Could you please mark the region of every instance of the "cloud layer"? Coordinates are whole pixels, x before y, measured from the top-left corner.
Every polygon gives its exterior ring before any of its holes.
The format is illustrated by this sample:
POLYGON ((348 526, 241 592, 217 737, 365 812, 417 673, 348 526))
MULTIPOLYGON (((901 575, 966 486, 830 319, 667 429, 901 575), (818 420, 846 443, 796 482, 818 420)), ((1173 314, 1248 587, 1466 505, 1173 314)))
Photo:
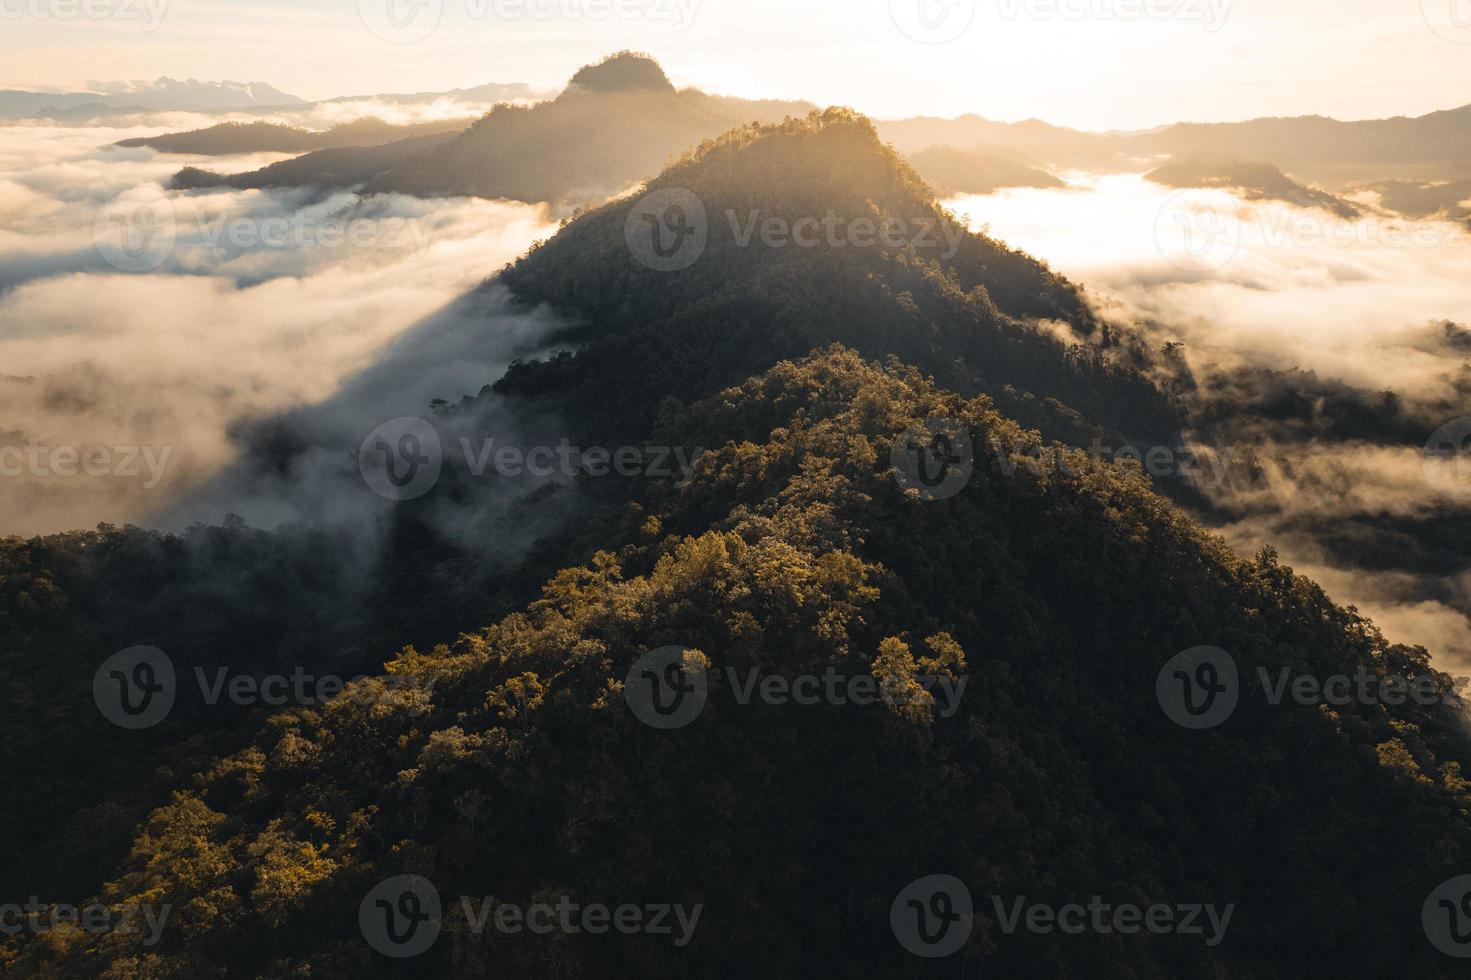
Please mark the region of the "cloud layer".
POLYGON ((1319 581, 1338 600, 1371 616, 1392 640, 1426 645, 1445 667, 1471 671, 1471 577, 1446 572, 1466 564, 1442 529, 1469 516, 1471 495, 1446 494, 1427 478, 1422 444, 1441 425, 1471 411, 1465 396, 1465 324, 1471 323, 1471 293, 1465 287, 1471 240, 1465 229, 1446 222, 1410 221, 1374 214, 1352 221, 1284 204, 1247 202, 1225 191, 1175 192, 1133 175, 1068 174, 1077 191, 1016 190, 947 202, 979 228, 1042 258, 1087 288, 1103 315, 1147 333, 1154 346, 1178 340, 1196 380, 1246 445, 1212 447, 1222 452, 1250 449, 1250 470, 1200 487, 1213 507, 1212 521, 1243 554, 1271 544, 1287 562, 1319 581), (1325 420, 1280 420, 1261 410, 1268 394, 1295 388, 1318 411, 1329 393, 1345 393, 1373 406, 1390 390, 1400 408, 1396 433, 1376 439, 1346 437, 1325 420))
MULTIPOLYGON (((0 419, 0 447, 12 450, 0 460, 0 533, 42 533, 108 522, 140 521, 162 511, 224 470, 242 452, 238 434, 260 419, 331 398, 345 380, 375 365, 394 340, 428 321, 556 226, 545 209, 501 202, 386 197, 363 203, 350 194, 319 198, 300 192, 261 191, 164 195, 158 184, 191 159, 109 147, 140 130, 14 127, 0 132, 0 419), (128 225, 136 208, 124 208, 121 226, 108 225, 120 195, 166 209, 170 234, 150 240, 128 225), (115 233, 167 249, 138 248, 135 257, 157 269, 133 274, 116 269, 115 233), (137 477, 119 472, 122 451, 147 447, 168 462, 158 480, 140 462, 137 477), (113 454, 104 474, 103 450, 113 454)), ((456 351, 456 370, 412 391, 454 399, 495 379, 497 366, 528 339, 521 331, 488 336, 478 357, 466 347, 456 351)), ((224 161, 241 170, 276 158, 262 155, 224 161)))

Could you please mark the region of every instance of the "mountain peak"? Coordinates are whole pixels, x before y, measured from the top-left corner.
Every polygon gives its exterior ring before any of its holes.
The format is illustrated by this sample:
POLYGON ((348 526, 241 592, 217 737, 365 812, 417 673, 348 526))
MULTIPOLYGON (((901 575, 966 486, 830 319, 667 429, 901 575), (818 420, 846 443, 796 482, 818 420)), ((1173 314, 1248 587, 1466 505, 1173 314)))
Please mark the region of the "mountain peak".
POLYGON ((550 240, 504 271, 499 279, 528 308, 546 303, 579 325, 558 341, 580 346, 575 357, 518 364, 496 387, 505 395, 564 391, 568 404, 591 405, 607 397, 596 379, 614 376, 643 379, 622 401, 629 417, 655 418, 665 395, 689 403, 785 358, 836 342, 878 361, 893 355, 959 390, 991 393, 1009 416, 1060 438, 1073 438, 1082 418, 1106 431, 1146 431, 1165 439, 1177 423, 1143 376, 1082 363, 1035 320, 1066 321, 1078 338, 1091 336, 1098 326, 1076 288, 1036 260, 966 228, 938 205, 929 186, 877 135, 870 120, 848 109, 835 108, 769 125, 749 125, 726 133, 671 165, 640 192, 579 215, 550 240), (685 351, 677 358, 650 357, 658 349, 685 351), (1145 406, 1124 423, 1122 406, 1145 406), (678 223, 690 234, 665 234, 678 223))
POLYGON ((582 67, 570 80, 567 92, 597 92, 654 91, 674 93, 675 88, 657 61, 647 54, 625 50, 612 54, 597 64, 582 67))

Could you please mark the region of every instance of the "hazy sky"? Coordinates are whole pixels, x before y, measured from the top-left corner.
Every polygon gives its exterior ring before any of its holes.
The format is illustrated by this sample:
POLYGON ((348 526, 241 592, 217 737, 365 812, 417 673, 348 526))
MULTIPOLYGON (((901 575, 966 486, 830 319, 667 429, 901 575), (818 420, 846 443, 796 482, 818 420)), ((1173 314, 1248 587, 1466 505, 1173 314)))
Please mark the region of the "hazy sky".
POLYGON ((1094 129, 1148 126, 1181 119, 1222 120, 1267 115, 1318 113, 1348 118, 1420 113, 1471 103, 1471 0, 487 0, 0 0, 0 88, 75 88, 91 80, 172 77, 265 82, 306 98, 462 87, 493 81, 520 81, 555 89, 581 64, 625 46, 654 53, 678 83, 733 94, 799 98, 850 105, 881 117, 976 112, 997 119, 1039 118, 1094 129), (424 33, 438 12, 438 27, 420 40, 390 44, 364 25, 392 34, 387 5, 396 5, 405 37, 424 33), (943 43, 924 43, 909 34, 944 39, 943 43))

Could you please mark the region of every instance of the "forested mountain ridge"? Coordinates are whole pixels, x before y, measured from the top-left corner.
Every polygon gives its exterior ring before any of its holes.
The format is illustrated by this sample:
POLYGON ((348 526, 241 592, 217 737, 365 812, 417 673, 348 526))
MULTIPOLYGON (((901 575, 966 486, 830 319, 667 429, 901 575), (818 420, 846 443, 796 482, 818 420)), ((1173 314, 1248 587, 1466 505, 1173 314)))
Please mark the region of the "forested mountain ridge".
POLYGON ((1175 651, 1206 641, 1227 645, 1243 665, 1426 674, 1425 653, 1394 646, 1266 555, 1244 562, 1152 493, 1139 475, 1078 456, 1054 471, 1004 466, 1037 445, 980 397, 966 402, 902 368, 881 369, 837 348, 772 370, 683 412, 651 435, 674 443, 694 433, 715 445, 687 484, 652 484, 586 567, 555 575, 540 601, 447 649, 405 653, 389 670, 435 680, 429 689, 283 711, 255 730, 248 748, 203 770, 141 827, 132 854, 104 892, 109 902, 168 901, 176 919, 157 949, 125 935, 8 947, 19 973, 94 969, 153 976, 397 975, 362 942, 352 910, 377 881, 403 872, 425 876, 446 899, 442 934, 412 967, 438 975, 708 976, 791 975, 821 969, 862 978, 928 975, 886 931, 888 901, 912 878, 945 869, 989 894, 1234 903, 1231 935, 1215 948, 1190 937, 1004 935, 986 904, 965 955, 1010 975, 1250 976, 1448 974, 1419 934, 1419 900, 1468 856, 1466 745, 1452 708, 1276 707, 1248 698, 1228 725, 1204 734, 1173 726, 1154 703, 1154 674, 1175 651), (968 693, 948 718, 921 692, 875 706, 745 707, 716 679, 703 715, 678 732, 644 728, 623 703, 622 680, 641 653, 673 643, 699 651, 712 667, 785 675, 829 668, 913 686, 917 673, 970 677, 968 693), (695 941, 476 932, 456 896, 490 895, 515 904, 561 893, 582 901, 658 900, 704 906, 695 941), (896 481, 887 450, 906 430, 934 416, 955 420, 976 441, 976 474, 953 499, 925 501, 896 481), (1384 854, 1371 876, 1349 855, 1384 854), (1385 925, 1373 933, 1355 926, 1361 913, 1385 925), (806 924, 792 942, 777 923, 806 924))
POLYGON ((166 153, 217 155, 264 152, 289 152, 302 153, 333 148, 378 146, 410 138, 460 132, 470 125, 471 119, 453 119, 407 124, 392 124, 371 117, 317 131, 275 123, 224 123, 199 130, 123 140, 116 145, 129 148, 146 147, 166 153))
POLYGON ((1029 165, 1017 155, 982 147, 965 150, 946 145, 938 145, 907 155, 908 161, 940 195, 969 194, 989 194, 1005 188, 1022 187, 1059 189, 1067 186, 1065 182, 1044 170, 1029 165))
POLYGON ((1247 201, 1279 201, 1307 208, 1320 208, 1341 218, 1352 219, 1361 215, 1360 209, 1348 201, 1296 182, 1271 164, 1233 160, 1178 159, 1155 169, 1145 175, 1148 180, 1174 188, 1228 188, 1238 190, 1247 201))
MULTIPOLYGON (((959 228, 863 118, 833 109, 808 119, 737 130, 689 155, 631 197, 580 215, 499 277, 526 304, 550 303, 577 319, 564 354, 514 367, 497 388, 524 411, 560 417, 574 443, 705 447, 689 477, 593 478, 524 502, 536 510, 584 500, 567 533, 537 542, 519 567, 491 580, 423 520, 454 480, 398 507, 381 578, 343 598, 337 586, 362 574, 331 542, 290 530, 196 529, 194 541, 116 530, 2 546, 0 648, 26 672, 5 694, 41 734, 2 756, 7 767, 47 765, 36 745, 127 757, 123 778, 149 785, 102 801, 71 833, 102 827, 123 840, 104 884, 69 898, 169 906, 169 927, 154 946, 138 934, 67 931, 0 938, 0 968, 18 975, 233 976, 922 977, 936 965, 903 951, 890 930, 890 902, 916 877, 943 872, 965 881, 977 896, 975 930, 944 973, 993 976, 1456 976, 1420 929, 1424 897, 1471 860, 1466 719, 1424 650, 1396 645, 1266 552, 1244 560, 1155 493, 1139 470, 1045 444, 1032 426, 1075 440, 1099 430, 1169 430, 1176 409, 1146 378, 1152 355, 1106 334, 1076 287, 1033 258, 959 228), (139 641, 208 647, 225 636, 243 663, 388 658, 387 675, 327 703, 249 712, 227 731, 194 731, 157 755, 154 737, 97 727, 54 738, 98 666, 73 641, 105 626, 139 641), (1189 935, 1042 935, 1005 929, 989 898, 1085 903, 1096 894, 1112 902, 1230 904, 1232 927, 1215 946, 1189 935), (689 944, 654 935, 506 933, 476 921, 482 895, 503 902, 685 903, 703 910, 689 944), (1155 683, 1172 656, 1203 644, 1229 650, 1246 681, 1237 713, 1211 731, 1187 731, 1162 713, 1155 683), (396 874, 422 875, 444 900, 443 928, 417 959, 390 961, 367 944, 357 915, 372 888, 396 874), (709 702, 686 728, 660 732, 638 721, 624 687, 640 657, 673 645, 708 667, 709 702), (1256 681, 1256 671, 1426 678, 1436 703, 1271 704, 1256 681), (656 272, 633 248, 648 194, 691 194, 706 214, 706 247, 685 269, 656 272), (742 244, 741 227, 756 218, 934 221, 930 241, 789 247, 758 231, 742 244), (726 670, 788 679, 831 671, 884 684, 878 704, 742 705, 726 670), (926 423, 944 425, 973 446, 973 468, 952 495, 931 500, 900 472, 905 446, 926 423), (197 581, 208 557, 238 574, 228 591, 197 581), (921 689, 922 677, 966 685, 952 705, 921 689), (393 651, 426 632, 460 641, 393 651), (203 610, 184 631, 169 603, 203 610)), ((473 427, 489 393, 428 413, 473 427)), ((34 814, 5 843, 33 847, 34 814)), ((68 757, 69 792, 89 775, 68 757)))
POLYGON ((502 103, 455 137, 414 144, 404 140, 375 149, 325 150, 258 171, 228 175, 191 170, 178 175, 174 185, 183 188, 223 185, 238 187, 289 186, 363 187, 365 193, 405 193, 428 197, 473 196, 539 203, 606 199, 659 169, 688 148, 745 122, 777 120, 812 108, 806 103, 753 100, 714 96, 692 89, 677 91, 653 58, 623 51, 579 71, 558 98, 527 105, 502 103))
POLYGON ((973 114, 950 119, 923 117, 878 122, 880 132, 903 152, 915 152, 936 144, 967 146, 984 144, 1006 149, 1056 167, 1114 169, 1136 167, 1139 160, 1159 157, 1268 160, 1294 176, 1337 188, 1355 181, 1404 177, 1435 179, 1465 178, 1471 151, 1471 104, 1418 117, 1344 121, 1318 116, 1255 119, 1228 123, 1179 123, 1148 131, 1098 133, 1069 129, 1034 120, 1015 123, 994 122, 973 114))
POLYGON ((1174 408, 1145 376, 1154 356, 1097 321, 1078 288, 1030 256, 967 229, 935 203, 932 190, 877 135, 868 119, 846 110, 832 109, 776 124, 744 127, 694 150, 628 198, 579 215, 555 238, 507 269, 500 278, 526 303, 548 303, 583 324, 563 339, 581 346, 577 355, 515 366, 499 387, 502 391, 569 389, 568 398, 630 414, 647 423, 664 400, 702 397, 776 362, 837 341, 872 357, 897 356, 960 392, 989 392, 1005 413, 1054 437, 1085 443, 1094 435, 1167 441, 1179 423, 1174 408), (626 239, 641 203, 670 193, 694 195, 709 235, 697 261, 684 270, 656 271, 632 256, 626 239), (831 220, 838 243, 811 247, 761 231, 768 221, 786 230, 831 220), (1071 343, 1036 325, 1040 320, 1067 323, 1071 343), (616 386, 611 378, 641 374, 652 383, 637 387, 616 386), (892 229, 888 241, 868 229, 892 229))

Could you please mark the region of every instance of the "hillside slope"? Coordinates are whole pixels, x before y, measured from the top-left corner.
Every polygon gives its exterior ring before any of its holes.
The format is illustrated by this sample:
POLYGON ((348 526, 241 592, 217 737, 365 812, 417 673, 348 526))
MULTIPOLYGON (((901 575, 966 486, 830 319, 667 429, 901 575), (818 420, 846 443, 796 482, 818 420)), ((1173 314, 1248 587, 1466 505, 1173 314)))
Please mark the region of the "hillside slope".
POLYGON ((454 131, 434 135, 414 137, 378 146, 355 146, 321 150, 270 165, 259 170, 230 175, 192 167, 183 168, 171 179, 170 188, 181 190, 226 186, 238 189, 255 189, 271 187, 315 187, 325 189, 353 188, 371 180, 399 165, 445 145, 456 137, 454 131))
MULTIPOLYGON (((582 477, 526 499, 537 515, 575 502, 566 531, 528 549, 522 574, 544 569, 537 597, 471 619, 474 559, 424 532, 439 499, 467 495, 461 473, 396 508, 389 580, 323 623, 337 577, 361 572, 311 536, 196 532, 197 544, 99 532, 68 549, 66 577, 44 574, 63 560, 35 543, 6 542, 0 650, 19 670, 4 695, 33 724, 32 740, 0 755, 11 766, 76 766, 116 756, 146 788, 95 803, 84 822, 131 840, 92 897, 109 905, 168 904, 172 917, 156 946, 138 932, 0 936, 0 967, 19 976, 288 977, 1058 977, 1460 976, 1422 931, 1425 896, 1471 863, 1471 752, 1463 708, 1424 650, 1398 646, 1265 552, 1243 560, 1152 491, 1141 471, 1050 445, 1005 415, 1003 401, 1061 428, 1169 426, 1172 409, 1124 346, 1109 346, 1076 288, 1035 260, 981 236, 881 245, 780 246, 772 235, 745 242, 725 219, 943 218, 927 189, 860 116, 835 110, 729 134, 668 168, 647 190, 678 191, 679 208, 641 212, 641 194, 581 215, 500 277, 527 303, 553 303, 581 322, 562 339, 578 349, 511 370, 499 389, 525 413, 556 419, 573 445, 704 447, 689 476, 582 477), (199 635, 168 638, 200 649, 258 619, 230 660, 245 665, 378 649, 387 672, 326 703, 245 713, 229 731, 156 733, 71 731, 66 706, 86 702, 95 663, 67 638, 96 629, 89 606, 145 644, 178 623, 162 596, 139 610, 127 590, 153 591, 153 575, 202 608, 199 635), (1230 906, 1230 928, 1215 936, 1115 931, 1060 935, 1006 927, 1011 902, 1086 903, 1230 906), (911 956, 891 931, 891 908, 911 881, 939 873, 964 881, 976 900, 973 926, 949 960, 911 956), (687 943, 653 933, 500 930, 479 917, 494 905, 698 906, 687 943), (1159 694, 1159 677, 1177 653, 1206 644, 1230 652, 1242 680, 1234 715, 1200 731, 1171 720, 1159 694), (364 929, 380 882, 416 874, 442 898, 442 917, 412 960, 375 954, 364 929), (1423 678, 1432 702, 1272 703, 1258 673, 1423 678), (704 708, 681 727, 646 725, 631 698, 653 651, 678 646, 689 677, 706 677, 704 708), (748 678, 836 677, 883 691, 872 703, 741 700, 748 678), (697 225, 705 210, 705 246, 684 269, 656 272, 636 233, 697 225), (910 473, 918 435, 947 433, 946 493, 910 473), (199 549, 244 579, 241 590, 200 591, 184 561, 199 549), (457 643, 392 654, 398 624, 428 620, 457 643), (68 606, 57 582, 73 583, 87 600, 68 606)), ((444 432, 503 439, 482 394, 429 412, 444 432)), ((9 845, 35 850, 34 815, 8 816, 9 845)))
POLYGON ((1328 193, 1300 184, 1271 164, 1230 160, 1216 161, 1184 159, 1173 161, 1146 174, 1147 179, 1172 188, 1230 188, 1240 191, 1247 201, 1279 201, 1309 208, 1319 208, 1342 218, 1349 219, 1359 216, 1361 210, 1349 202, 1328 193))
POLYGON ((1471 177, 1471 105, 1412 118, 1343 121, 1321 117, 1265 118, 1232 123, 1179 123, 1144 132, 1096 133, 1068 129, 1033 120, 1017 123, 994 122, 972 114, 949 119, 925 117, 880 122, 879 131, 903 152, 915 152, 936 144, 995 146, 1056 167, 1130 169, 1139 161, 1166 155, 1178 160, 1193 158, 1269 160, 1293 174, 1334 188, 1369 179, 1410 178, 1429 180, 1471 177))
POLYGON ((558 98, 530 105, 503 103, 454 138, 415 146, 403 141, 379 149, 312 154, 252 173, 224 175, 192 170, 175 178, 178 188, 225 185, 241 188, 302 185, 363 188, 366 193, 403 193, 421 196, 474 196, 536 203, 601 200, 656 172, 685 149, 751 120, 770 121, 810 110, 807 104, 745 100, 707 95, 696 90, 676 91, 656 62, 647 57, 624 52, 580 70, 558 98))
POLYGON ((1423 652, 1397 648, 1269 557, 1241 561, 1150 492, 1138 476, 1076 456, 1056 471, 1007 468, 1036 445, 989 406, 939 391, 906 369, 883 369, 837 349, 775 368, 678 415, 650 436, 674 445, 694 436, 714 446, 688 484, 649 482, 587 566, 556 575, 539 602, 447 649, 403 655, 390 670, 434 681, 431 691, 339 699, 319 710, 283 710, 255 731, 249 748, 210 767, 148 819, 107 895, 112 902, 169 901, 176 921, 156 949, 129 935, 11 948, 20 973, 98 966, 161 977, 220 975, 398 975, 362 941, 353 912, 377 882, 405 872, 426 877, 445 899, 440 938, 411 963, 419 975, 751 976, 923 977, 930 962, 905 954, 888 930, 889 903, 912 879, 949 872, 976 889, 978 921, 963 954, 990 976, 1449 975, 1420 934, 1420 900, 1469 857, 1465 742, 1451 709, 1271 707, 1254 689, 1225 726, 1197 733, 1168 722, 1155 702, 1155 674, 1175 652, 1203 643, 1223 644, 1249 670, 1428 672, 1423 652), (1230 932, 1215 946, 1195 936, 1005 934, 986 896, 1233 905, 1230 932), (494 895, 499 902, 672 902, 703 906, 693 941, 681 946, 664 937, 476 933, 458 896, 494 895), (703 714, 674 732, 644 727, 624 703, 623 680, 642 653, 674 644, 700 651, 713 678, 703 714), (911 426, 938 416, 964 427, 978 448, 975 473, 955 497, 926 501, 896 481, 888 450, 911 426), (741 705, 723 670, 786 676, 831 671, 881 680, 891 693, 878 705, 741 705), (917 674, 970 679, 967 695, 945 705, 917 688, 917 674), (1344 855, 1379 854, 1373 875, 1344 855))
POLYGON ((1004 188, 1021 187, 1056 189, 1066 187, 1064 182, 1046 171, 1029 165, 1006 153, 980 148, 964 150, 949 146, 934 146, 908 156, 909 163, 940 195, 959 194, 989 194, 1004 188))
POLYGON ((303 153, 325 149, 358 146, 378 146, 410 138, 460 132, 471 124, 471 119, 455 119, 413 124, 395 125, 373 118, 366 118, 320 131, 310 130, 273 123, 226 123, 194 131, 125 140, 116 144, 123 147, 148 147, 162 152, 202 155, 224 155, 261 152, 286 152, 303 153))
POLYGON ((1166 441, 1178 425, 1172 407, 1143 375, 1151 355, 1098 325, 1077 287, 1029 256, 968 230, 937 206, 925 183, 878 137, 869 121, 846 110, 829 110, 802 120, 736 130, 671 166, 639 193, 576 218, 553 240, 507 270, 502 278, 525 303, 547 303, 583 323, 564 340, 581 345, 578 356, 516 366, 501 387, 504 392, 570 389, 571 400, 603 407, 609 417, 653 418, 662 400, 701 398, 787 357, 838 341, 872 357, 897 356, 958 391, 991 393, 1006 413, 1059 438, 1085 443, 1094 435, 1166 441), (630 249, 630 234, 648 235, 639 208, 670 195, 690 195, 707 231, 703 249, 689 267, 666 272, 651 268, 630 249), (1041 320, 1066 323, 1071 344, 1035 324, 1041 320), (611 379, 643 374, 651 384, 620 387, 611 379), (760 230, 770 222, 793 233, 770 236, 760 230))

